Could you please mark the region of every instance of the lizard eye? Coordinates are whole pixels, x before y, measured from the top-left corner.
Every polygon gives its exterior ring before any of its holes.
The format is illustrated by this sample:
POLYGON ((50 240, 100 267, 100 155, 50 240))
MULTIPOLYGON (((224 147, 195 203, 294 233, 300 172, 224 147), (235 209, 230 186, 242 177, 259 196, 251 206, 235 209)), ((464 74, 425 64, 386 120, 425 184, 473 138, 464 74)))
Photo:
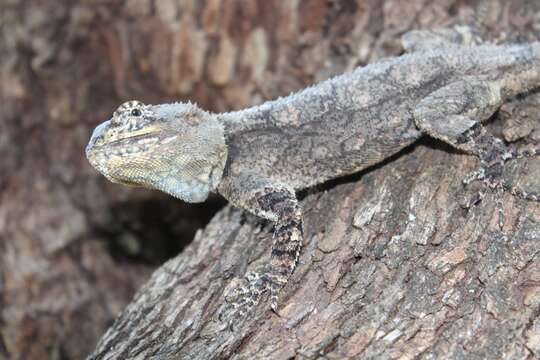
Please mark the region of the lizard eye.
POLYGON ((140 109, 135 108, 137 109, 132 109, 131 112, 131 116, 138 117, 142 115, 141 111, 140 110, 140 109))

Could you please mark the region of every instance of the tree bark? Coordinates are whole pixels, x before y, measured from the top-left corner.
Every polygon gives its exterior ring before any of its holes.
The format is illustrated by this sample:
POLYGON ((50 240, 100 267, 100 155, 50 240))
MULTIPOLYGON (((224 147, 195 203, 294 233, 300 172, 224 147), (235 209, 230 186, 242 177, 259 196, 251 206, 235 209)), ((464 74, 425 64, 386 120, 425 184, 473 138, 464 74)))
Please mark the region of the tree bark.
MULTIPOLYGON (((184 205, 161 194, 109 184, 86 164, 83 150, 92 128, 108 116, 120 102, 134 97, 152 103, 188 98, 213 111, 236 109, 286 94, 333 75, 402 52, 398 37, 407 30, 478 21, 484 36, 513 42, 540 39, 537 1, 485 1, 479 5, 457 0, 420 1, 302 0, 297 1, 183 0, 104 0, 99 2, 7 1, 0 4, 1 55, 0 190, 0 359, 81 358, 95 349, 90 358, 342 358, 540 358, 539 206, 504 195, 504 229, 498 229, 498 213, 491 195, 468 213, 461 208, 459 198, 469 196, 474 189, 463 190, 460 179, 477 164, 475 159, 453 151, 434 141, 424 141, 375 168, 301 193, 305 217, 305 242, 299 266, 281 296, 279 316, 272 313, 264 300, 247 319, 239 319, 231 331, 213 317, 236 280, 269 258, 271 227, 230 207, 224 207, 181 253, 158 268, 125 309, 125 304, 172 245, 175 251, 219 204, 214 200, 208 208, 184 205), (122 308, 121 314, 95 347, 95 341, 122 308)), ((538 140, 538 95, 510 102, 496 116, 491 130, 510 141, 538 140)), ((538 193, 540 165, 535 160, 523 160, 508 168, 506 181, 538 193)))

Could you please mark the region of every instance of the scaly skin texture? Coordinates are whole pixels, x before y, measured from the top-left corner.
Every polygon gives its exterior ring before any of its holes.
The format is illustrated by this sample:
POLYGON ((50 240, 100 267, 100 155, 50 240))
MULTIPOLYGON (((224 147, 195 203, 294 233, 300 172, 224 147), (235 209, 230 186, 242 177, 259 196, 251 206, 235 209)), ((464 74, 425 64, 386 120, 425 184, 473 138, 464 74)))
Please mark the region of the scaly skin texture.
MULTIPOLYGON (((262 293, 269 290, 271 307, 277 312, 278 293, 295 269, 302 244, 302 212, 294 191, 362 170, 395 154, 424 135, 429 135, 479 157, 481 168, 465 182, 481 179, 496 193, 505 190, 499 180, 504 161, 521 156, 536 156, 539 152, 533 149, 521 152, 508 152, 504 144, 487 133, 479 124, 491 116, 506 100, 540 86, 540 43, 506 46, 462 46, 448 43, 445 37, 463 39, 450 32, 414 32, 406 36, 406 47, 417 52, 361 68, 318 84, 295 94, 240 111, 222 114, 210 114, 189 103, 146 105, 134 100, 121 105, 110 120, 96 128, 86 150, 89 161, 110 180, 124 184, 157 189, 189 202, 203 202, 210 192, 218 192, 236 206, 275 223, 271 263, 246 275, 244 283, 229 294, 220 315, 230 323, 259 302, 262 293)), ((514 194, 537 201, 538 196, 511 189, 514 194)))

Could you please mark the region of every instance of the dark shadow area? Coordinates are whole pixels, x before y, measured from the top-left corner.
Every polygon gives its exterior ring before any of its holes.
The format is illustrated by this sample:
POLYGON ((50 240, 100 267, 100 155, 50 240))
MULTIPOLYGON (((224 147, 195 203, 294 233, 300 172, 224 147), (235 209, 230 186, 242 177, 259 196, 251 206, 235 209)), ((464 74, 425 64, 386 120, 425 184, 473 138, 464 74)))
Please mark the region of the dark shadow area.
POLYGON ((99 237, 106 240, 112 256, 117 260, 126 260, 140 262, 151 265, 158 265, 180 253, 193 239, 197 230, 205 227, 211 219, 227 202, 218 196, 213 196, 203 203, 197 204, 189 204, 162 194, 156 194, 156 196, 146 199, 137 199, 115 204, 110 211, 113 215, 111 223, 97 226, 95 230, 99 237))

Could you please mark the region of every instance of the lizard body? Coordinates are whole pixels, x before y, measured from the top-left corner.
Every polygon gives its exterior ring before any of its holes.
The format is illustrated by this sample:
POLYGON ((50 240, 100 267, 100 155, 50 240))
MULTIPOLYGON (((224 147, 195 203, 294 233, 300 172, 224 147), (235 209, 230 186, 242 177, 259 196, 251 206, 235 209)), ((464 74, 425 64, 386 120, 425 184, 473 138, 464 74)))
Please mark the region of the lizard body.
MULTIPOLYGON (((439 46, 428 50, 414 43, 414 37, 406 40, 418 51, 361 68, 320 83, 297 93, 244 110, 220 114, 208 113, 189 103, 146 105, 136 101, 127 102, 120 106, 111 119, 96 128, 86 149, 87 157, 93 166, 114 182, 157 189, 189 202, 203 202, 210 192, 218 192, 236 206, 275 223, 272 253, 270 264, 247 275, 245 285, 237 289, 227 308, 229 318, 245 312, 258 302, 262 292, 269 290, 271 295, 271 308, 276 309, 278 292, 286 283, 297 263, 302 243, 302 213, 294 191, 362 170, 391 156, 427 134, 481 158, 481 169, 470 180, 485 179, 492 188, 501 188, 494 180, 499 176, 502 163, 512 157, 538 155, 538 150, 508 155, 501 141, 490 136, 479 124, 490 117, 505 101, 540 85, 540 43, 505 46, 439 46)), ((529 199, 538 200, 534 194, 529 199)))
POLYGON ((237 175, 247 168, 276 181, 285 182, 297 190, 312 186, 334 178, 353 173, 384 160, 419 139, 424 133, 416 127, 413 113, 418 103, 432 93, 451 83, 467 77, 475 76, 487 82, 491 81, 505 90, 504 99, 526 91, 540 83, 540 43, 532 46, 488 46, 445 49, 408 54, 391 60, 366 66, 323 82, 297 93, 244 110, 215 115, 225 128, 229 152, 233 154, 230 158, 230 173, 237 175), (509 85, 514 82, 519 85, 514 88, 509 85))

